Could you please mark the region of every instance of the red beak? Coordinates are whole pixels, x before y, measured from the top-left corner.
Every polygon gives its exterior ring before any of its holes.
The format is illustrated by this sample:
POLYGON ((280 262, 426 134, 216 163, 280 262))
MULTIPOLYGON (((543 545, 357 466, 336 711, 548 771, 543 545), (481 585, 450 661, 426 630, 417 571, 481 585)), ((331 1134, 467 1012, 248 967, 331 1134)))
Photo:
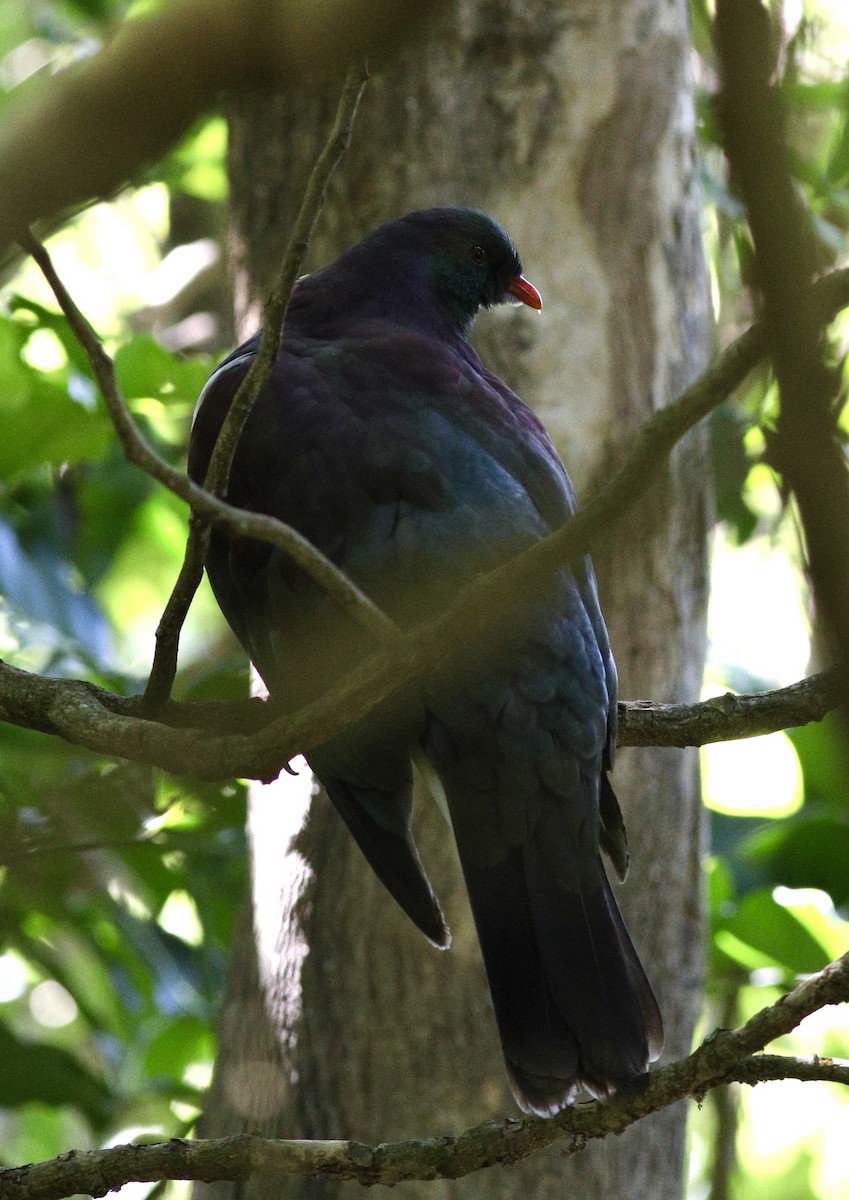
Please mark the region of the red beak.
POLYGON ((520 275, 511 280, 507 286, 507 290, 520 301, 533 309, 540 311, 543 307, 542 297, 536 288, 524 276, 520 275))

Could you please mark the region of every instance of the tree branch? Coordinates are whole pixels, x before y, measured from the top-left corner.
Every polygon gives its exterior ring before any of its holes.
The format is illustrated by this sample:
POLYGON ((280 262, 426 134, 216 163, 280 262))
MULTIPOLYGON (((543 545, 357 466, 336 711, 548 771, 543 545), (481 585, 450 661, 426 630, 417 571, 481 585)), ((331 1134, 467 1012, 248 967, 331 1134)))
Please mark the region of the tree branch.
MULTIPOLYGON (((811 290, 817 252, 809 220, 792 179, 781 98, 774 80, 776 57, 768 13, 759 0, 717 0, 715 30, 722 77, 720 104, 725 149, 733 181, 740 187, 755 247, 755 275, 763 300, 765 326, 781 401, 775 440, 775 463, 795 496, 805 536, 808 561, 818 613, 834 639, 839 663, 849 664, 849 556, 838 549, 849 545, 849 472, 837 429, 839 376, 826 362, 827 346, 811 290)), ((842 674, 843 702, 849 701, 849 676, 842 674)))
MULTIPOLYGON (((279 715, 251 735, 243 729, 213 736, 202 730, 185 731, 142 718, 121 699, 76 681, 51 680, 0 664, 0 719, 52 733, 102 754, 154 764, 174 772, 215 779, 235 775, 265 779, 275 777, 290 757, 323 741, 363 715, 397 688, 411 683, 443 661, 452 650, 501 616, 507 607, 526 598, 557 566, 586 552, 624 512, 662 466, 677 440, 735 389, 766 352, 763 329, 757 324, 732 343, 708 370, 673 403, 646 423, 625 466, 588 506, 550 538, 467 587, 440 618, 402 638, 391 652, 379 651, 342 680, 334 692, 294 714, 279 715), (44 707, 34 708, 35 696, 44 707)), ((385 618, 362 592, 296 531, 265 516, 235 509, 203 490, 156 455, 138 431, 120 395, 111 362, 56 274, 45 249, 29 238, 27 244, 48 279, 69 322, 89 354, 128 458, 183 498, 199 515, 224 523, 236 536, 251 537, 279 546, 379 637, 385 637, 385 618)), ((819 318, 824 324, 849 302, 849 270, 826 275, 812 290, 819 318)), ((635 720, 635 742, 648 745, 646 726, 657 719, 644 711, 635 720)))
POLYGON ((687 747, 759 736, 821 720, 830 711, 834 710, 840 702, 840 683, 837 669, 831 669, 780 689, 743 695, 728 693, 691 705, 654 704, 649 701, 632 701, 619 704, 620 723, 618 745, 687 747))
POLYGON ((831 1082, 849 1086, 849 1060, 837 1059, 816 1056, 808 1059, 794 1058, 781 1055, 759 1054, 743 1060, 728 1072, 724 1082, 735 1082, 752 1086, 762 1082, 779 1081, 790 1079, 805 1081, 831 1082))
MULTIPOLYGON (((256 699, 233 702, 169 703, 155 721, 145 716, 143 697, 122 697, 84 681, 56 679, 28 672, 0 660, 0 720, 56 736, 96 753, 157 766, 170 772, 210 780, 237 777, 269 780, 297 753, 306 753, 328 737, 333 726, 323 724, 323 700, 294 717, 281 716, 273 704, 256 699)), ((699 746, 710 742, 754 737, 819 720, 835 708, 837 686, 833 672, 826 672, 777 691, 745 696, 724 696, 692 705, 653 705, 646 701, 620 703, 619 746, 699 746)))
MULTIPOLYGON (((364 62, 348 71, 342 87, 332 128, 325 144, 314 165, 297 216, 276 282, 264 304, 259 346, 248 371, 241 382, 216 439, 204 481, 204 489, 215 496, 225 495, 234 453, 250 412, 276 360, 291 292, 303 263, 309 242, 324 201, 329 181, 349 144, 356 114, 368 75, 364 62)), ((210 537, 209 522, 192 514, 182 568, 157 628, 154 660, 145 691, 146 706, 154 714, 170 697, 177 668, 179 638, 192 601, 202 578, 210 537)), ((358 599, 356 608, 370 629, 377 625, 383 638, 399 631, 373 604, 362 609, 358 599)))
POLYGON ((508 1165, 567 1138, 566 1154, 582 1151, 588 1140, 619 1133, 641 1118, 689 1096, 700 1098, 712 1088, 734 1080, 752 1084, 768 1080, 794 1078, 849 1083, 849 1063, 825 1059, 803 1060, 756 1054, 764 1045, 796 1027, 808 1015, 824 1006, 849 1001, 849 954, 803 982, 737 1030, 716 1030, 691 1056, 648 1074, 633 1091, 606 1105, 594 1102, 566 1109, 553 1118, 505 1118, 482 1123, 457 1136, 448 1135, 370 1146, 348 1141, 278 1141, 247 1135, 214 1140, 187 1141, 173 1138, 170 1142, 67 1154, 50 1161, 0 1171, 0 1200, 58 1200, 74 1194, 100 1196, 131 1181, 145 1182, 163 1179, 245 1180, 253 1176, 316 1176, 389 1186, 414 1179, 458 1178, 495 1164, 508 1165))
POLYGON ((324 555, 297 531, 274 518, 232 507, 196 484, 155 452, 137 427, 120 389, 112 360, 103 347, 97 335, 71 296, 55 269, 48 251, 27 231, 18 239, 42 271, 69 325, 88 357, 96 380, 127 459, 186 502, 196 514, 212 523, 223 523, 235 536, 256 538, 280 548, 307 573, 345 610, 377 637, 386 640, 388 620, 365 594, 324 555))

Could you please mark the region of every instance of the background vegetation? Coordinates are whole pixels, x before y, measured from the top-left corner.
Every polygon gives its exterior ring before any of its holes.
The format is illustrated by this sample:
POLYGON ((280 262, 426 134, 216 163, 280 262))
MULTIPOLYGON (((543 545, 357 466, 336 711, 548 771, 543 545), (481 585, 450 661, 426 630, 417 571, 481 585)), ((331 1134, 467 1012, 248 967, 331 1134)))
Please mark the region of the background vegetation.
MULTIPOLYGON (((190 1134, 213 1059, 216 1009, 245 864, 243 788, 193 784, 149 769, 103 761, 45 736, 2 725, 0 740, 0 1162, 11 1165, 146 1135, 190 1134)), ((2 263, 0 330, 0 655, 13 664, 61 675, 83 674, 127 695, 143 688, 156 624, 182 558, 185 507, 122 459, 84 357, 33 265, 12 256, 2 263)), ((709 1003, 704 1029, 737 1023, 770 1001, 799 974, 815 971, 849 947, 849 764, 831 721, 798 731, 705 750, 705 799, 711 811, 711 851, 707 866, 712 916, 709 1003)), ((205 120, 147 176, 109 202, 84 209, 49 241, 58 270, 115 357, 120 382, 138 421, 161 454, 181 465, 192 407, 216 355, 232 342, 223 247, 226 127, 219 115, 205 120)), ((777 394, 764 369, 712 419, 717 510, 707 690, 757 691, 793 681, 829 657, 809 637, 809 600, 795 516, 770 465, 777 394)), ((849 1099, 836 1085, 787 1082, 746 1092, 720 1088, 694 1119, 691 1194, 777 1200, 837 1200, 849 1187, 843 1132, 849 1099)), ((843 7, 811 2, 773 6, 795 173, 814 221, 821 269, 846 264, 849 215, 849 18, 843 7)), ((7 0, 0 12, 0 123, 45 73, 91 53, 135 7, 120 0, 7 0)), ((705 230, 710 256, 718 345, 749 324, 751 250, 740 207, 725 178, 715 107, 710 8, 696 2, 693 13, 704 161, 705 230)), ((180 698, 247 694, 247 668, 204 589, 186 628, 176 695, 180 698)), ((805 1022, 783 1049, 849 1057, 849 1018, 830 1008, 805 1022)), ((833 324, 834 345, 846 348, 846 317, 833 324)))

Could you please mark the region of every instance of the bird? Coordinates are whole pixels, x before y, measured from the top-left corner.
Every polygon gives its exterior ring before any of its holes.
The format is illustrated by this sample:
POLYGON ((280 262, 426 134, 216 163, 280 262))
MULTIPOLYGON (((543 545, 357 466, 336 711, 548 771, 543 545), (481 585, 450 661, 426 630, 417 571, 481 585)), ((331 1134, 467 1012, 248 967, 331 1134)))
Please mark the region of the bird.
MULTIPOLYGON (((623 880, 629 856, 622 814, 609 779, 616 741, 617 677, 591 560, 559 568, 539 590, 412 685, 399 689, 363 718, 307 753, 309 765, 379 879, 431 943, 446 949, 451 936, 410 832, 415 761, 447 805, 479 942, 510 1086, 521 1110, 549 1117, 585 1093, 603 1102, 636 1085, 662 1050, 663 1028, 659 1008, 608 881, 602 852, 623 880)), ((510 302, 541 310, 541 294, 525 276, 514 243, 492 218, 473 209, 437 207, 390 219, 323 268, 301 278, 292 292, 276 359, 237 442, 225 498, 233 506, 279 518, 307 537, 404 631, 439 615, 467 584, 551 534, 577 510, 570 477, 536 415, 481 360, 467 337, 479 311, 510 302)), ((376 648, 374 638, 279 549, 215 525, 205 567, 220 608, 276 702, 293 711, 325 695, 376 648)), ((190 437, 187 471, 202 484, 219 429, 259 346, 256 333, 219 365, 201 392, 190 437)))

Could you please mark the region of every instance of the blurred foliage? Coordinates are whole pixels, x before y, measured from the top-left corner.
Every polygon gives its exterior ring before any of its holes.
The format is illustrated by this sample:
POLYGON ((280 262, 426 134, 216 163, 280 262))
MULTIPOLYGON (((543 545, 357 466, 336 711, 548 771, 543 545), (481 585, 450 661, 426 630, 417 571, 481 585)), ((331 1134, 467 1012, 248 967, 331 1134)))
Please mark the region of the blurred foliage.
MULTIPOLYGON (((198 1110, 214 1053, 214 1027, 235 914, 245 875, 245 798, 242 784, 202 785, 134 766, 107 762, 37 734, 3 725, 0 729, 0 1162, 13 1165, 146 1132, 168 1136, 187 1132, 198 1110)), ((176 574, 185 530, 185 508, 124 462, 83 353, 35 271, 10 260, 0 312, 0 399, 7 435, 0 440, 0 652, 7 661, 56 674, 81 675, 126 693, 139 691, 150 656, 153 630, 176 574)), ((113 349, 118 377, 138 423, 159 452, 181 465, 193 406, 218 349, 230 338, 223 282, 209 277, 214 255, 185 253, 218 237, 226 188, 224 122, 210 117, 110 210, 98 205, 74 218, 51 246, 75 296, 113 349), (170 257, 177 266, 152 302, 146 284, 170 257), (206 307, 214 311, 193 343, 190 328, 206 307), (173 327, 184 330, 177 343, 194 353, 174 353, 173 327)), ((117 27, 130 6, 117 0, 5 1, 0 8, 0 119, 45 74, 91 51, 117 27)), ((206 594, 194 630, 188 630, 178 690, 183 695, 246 694, 247 674, 206 594)))
MULTIPOLYGON (((245 870, 245 792, 240 784, 200 785, 139 767, 107 762, 34 733, 0 725, 0 1161, 24 1163, 141 1132, 169 1136, 191 1131, 214 1054, 216 1008, 245 870)), ((0 403, 10 435, 0 441, 0 652, 8 661, 55 674, 84 675, 121 692, 138 692, 151 657, 153 630, 177 571, 185 529, 185 509, 122 459, 84 356, 36 272, 13 257, 0 264, 0 403)), ((194 401, 217 353, 231 341, 228 301, 217 248, 224 226, 226 128, 212 115, 111 205, 90 206, 57 232, 50 246, 74 295, 106 341, 134 415, 160 453, 180 464, 194 401)), ((790 733, 801 769, 804 797, 789 817, 754 815, 744 798, 772 781, 753 765, 740 783, 739 816, 728 802, 710 811, 710 1004, 706 1027, 748 1016, 801 973, 813 971, 846 948, 849 910, 849 763, 834 721, 790 733)), ((798 10, 772 3, 797 181, 811 215, 823 270, 845 262, 849 207, 849 24, 840 7, 810 1, 798 10)), ((719 555, 780 556, 794 598, 783 609, 798 626, 807 595, 794 519, 768 459, 778 397, 766 370, 757 372, 711 422, 719 555)), ((716 112, 709 0, 692 0, 707 236, 718 340, 723 345, 752 320, 751 246, 739 203, 725 177, 716 112)), ((818 1113, 819 1137, 787 1134, 779 1148, 763 1149, 764 1112, 774 1127, 788 1086, 758 1089, 746 1098, 731 1195, 805 1200, 846 1194, 847 1177, 828 1155, 847 1100, 805 1084, 805 1110, 818 1113)), ((5 0, 0 9, 0 121, 52 71, 95 49, 140 5, 124 0, 5 0)), ((247 671, 206 592, 200 594, 184 638, 178 695, 245 695, 247 671)), ((788 658, 786 629, 768 644, 772 674, 713 630, 710 676, 718 686, 755 689, 789 681, 805 664, 788 658)), ((779 600, 775 588, 747 597, 737 557, 730 608, 738 625, 754 638, 779 600)), ((692 1196, 708 1196, 715 1164, 711 1105, 696 1122, 692 1196)), ((849 1053, 849 1027, 830 1021, 785 1042, 791 1052, 849 1053)), ((846 319, 832 326, 836 362, 845 350, 846 319)))
MULTIPOLYGON (((746 1019, 800 975, 815 971, 849 948, 849 858, 849 771, 844 730, 830 720, 788 733, 802 772, 803 804, 781 818, 755 815, 760 791, 783 784, 754 752, 736 787, 739 816, 729 811, 727 795, 710 808, 709 906, 711 923, 706 1029, 746 1019)), ((786 683, 805 669, 818 669, 820 647, 809 647, 810 664, 799 662, 800 618, 810 602, 795 514, 771 465, 770 452, 778 399, 769 371, 761 369, 710 420, 719 554, 734 565, 713 575, 729 595, 713 594, 712 606, 726 621, 735 610, 740 623, 736 639, 728 638, 713 620, 708 674, 716 688, 759 690, 786 683), (755 595, 747 565, 756 560, 763 579, 755 595), (781 570, 762 570, 780 558, 781 570)), ((695 1119, 691 1196, 838 1200, 849 1187, 841 1140, 849 1098, 827 1085, 785 1084, 742 1091, 735 1100, 739 1129, 735 1153, 728 1157, 728 1125, 720 1123, 721 1101, 713 1097, 695 1119)), ((817 244, 820 271, 846 265, 849 215, 849 14, 841 3, 784 4, 776 0, 768 4, 779 55, 778 85, 784 97, 793 170, 817 244)), ((716 110, 716 65, 712 45, 712 5, 706 0, 692 0, 708 249, 718 340, 723 345, 756 317, 752 294, 752 245, 740 205, 726 174, 716 110)), ((809 1021, 775 1048, 797 1054, 849 1054, 849 1022, 830 1013, 809 1021)), ((835 365, 846 379, 846 317, 832 324, 830 345, 835 365)))

